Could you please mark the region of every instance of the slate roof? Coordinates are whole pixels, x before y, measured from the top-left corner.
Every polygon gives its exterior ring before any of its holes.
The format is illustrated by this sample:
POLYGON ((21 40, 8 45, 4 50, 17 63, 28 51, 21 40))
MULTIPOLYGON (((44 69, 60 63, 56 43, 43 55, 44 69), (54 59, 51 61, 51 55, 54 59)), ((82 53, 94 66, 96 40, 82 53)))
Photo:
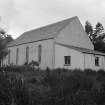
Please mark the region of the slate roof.
POLYGON ((100 55, 105 56, 105 53, 104 53, 94 50, 83 48, 73 46, 64 44, 58 43, 56 43, 56 44, 69 48, 79 51, 84 53, 91 54, 100 55))
POLYGON ((36 29, 29 31, 25 32, 19 37, 8 45, 9 46, 13 46, 22 44, 32 42, 41 40, 45 39, 54 38, 58 35, 61 30, 65 28, 69 23, 70 25, 70 21, 71 23, 75 18, 79 18, 76 16, 71 18, 70 18, 56 23, 48 25, 47 26, 36 29))

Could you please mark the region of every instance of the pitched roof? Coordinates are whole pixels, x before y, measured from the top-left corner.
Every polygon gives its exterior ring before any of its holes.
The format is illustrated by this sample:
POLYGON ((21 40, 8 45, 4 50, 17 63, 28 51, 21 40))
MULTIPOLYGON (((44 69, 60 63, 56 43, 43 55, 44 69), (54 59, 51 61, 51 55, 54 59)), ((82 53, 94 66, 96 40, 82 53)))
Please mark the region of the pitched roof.
POLYGON ((69 45, 58 43, 56 43, 56 44, 69 48, 79 51, 84 53, 91 54, 100 55, 105 56, 105 53, 104 53, 97 51, 89 49, 77 47, 69 45))
POLYGON ((22 44, 36 41, 43 40, 44 39, 55 38, 62 29, 63 29, 71 22, 76 18, 78 17, 76 16, 71 18, 70 18, 56 23, 45 26, 40 28, 25 32, 19 37, 8 45, 9 46, 13 46, 22 44))

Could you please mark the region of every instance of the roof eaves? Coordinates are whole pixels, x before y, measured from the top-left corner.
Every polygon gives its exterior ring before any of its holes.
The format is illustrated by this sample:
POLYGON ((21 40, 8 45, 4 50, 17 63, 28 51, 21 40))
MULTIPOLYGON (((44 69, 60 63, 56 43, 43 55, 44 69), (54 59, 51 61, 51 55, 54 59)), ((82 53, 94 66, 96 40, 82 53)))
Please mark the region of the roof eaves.
POLYGON ((82 48, 73 46, 60 43, 56 42, 56 44, 66 47, 76 50, 83 53, 92 54, 105 56, 105 53, 104 53, 97 51, 89 49, 82 48))
POLYGON ((14 44, 7 45, 7 47, 12 47, 21 45, 31 43, 37 42, 45 40, 54 39, 53 37, 49 37, 51 38, 47 38, 40 40, 27 42, 26 43, 14 44))

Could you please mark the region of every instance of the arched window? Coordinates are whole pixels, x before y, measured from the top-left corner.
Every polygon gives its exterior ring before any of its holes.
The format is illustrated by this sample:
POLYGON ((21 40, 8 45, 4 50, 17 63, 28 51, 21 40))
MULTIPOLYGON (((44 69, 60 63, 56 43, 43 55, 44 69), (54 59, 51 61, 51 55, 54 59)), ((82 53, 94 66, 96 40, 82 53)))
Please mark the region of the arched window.
POLYGON ((38 59, 39 63, 41 63, 41 59, 42 51, 42 45, 39 45, 38 48, 38 59))
POLYGON ((10 64, 10 50, 9 48, 8 55, 8 64, 10 64))
POLYGON ((29 60, 29 47, 26 47, 26 61, 28 64, 29 60))
POLYGON ((18 64, 19 58, 19 48, 17 48, 16 53, 16 64, 18 64))

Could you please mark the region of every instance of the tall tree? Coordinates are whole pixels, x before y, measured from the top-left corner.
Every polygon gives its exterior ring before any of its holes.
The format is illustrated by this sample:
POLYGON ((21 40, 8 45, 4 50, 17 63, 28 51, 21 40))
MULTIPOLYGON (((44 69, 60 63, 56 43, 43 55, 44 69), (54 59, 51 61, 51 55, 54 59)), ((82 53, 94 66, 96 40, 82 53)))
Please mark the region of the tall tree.
POLYGON ((97 22, 95 29, 95 34, 97 34, 97 36, 103 35, 104 31, 103 25, 99 22, 97 22))
POLYGON ((2 59, 8 54, 8 50, 6 49, 5 49, 7 44, 14 39, 9 35, 7 35, 5 31, 2 29, 0 29, 0 64, 1 66, 2 59))
POLYGON ((94 44, 94 45, 95 50, 102 51, 100 52, 105 52, 105 42, 104 41, 105 37, 105 33, 103 25, 99 22, 98 21, 95 27, 94 34, 96 37, 94 44))
POLYGON ((90 22, 86 21, 85 26, 85 31, 89 37, 92 42, 93 36, 93 28, 90 22))
POLYGON ((98 51, 105 52, 105 33, 103 25, 99 22, 98 21, 94 29, 93 28, 90 22, 86 21, 85 24, 85 31, 89 37, 92 42, 94 46, 94 49, 98 51))
POLYGON ((1 62, 3 58, 3 57, 7 55, 7 50, 5 50, 6 44, 4 42, 5 35, 5 31, 2 29, 0 29, 0 64, 1 66, 1 62))

